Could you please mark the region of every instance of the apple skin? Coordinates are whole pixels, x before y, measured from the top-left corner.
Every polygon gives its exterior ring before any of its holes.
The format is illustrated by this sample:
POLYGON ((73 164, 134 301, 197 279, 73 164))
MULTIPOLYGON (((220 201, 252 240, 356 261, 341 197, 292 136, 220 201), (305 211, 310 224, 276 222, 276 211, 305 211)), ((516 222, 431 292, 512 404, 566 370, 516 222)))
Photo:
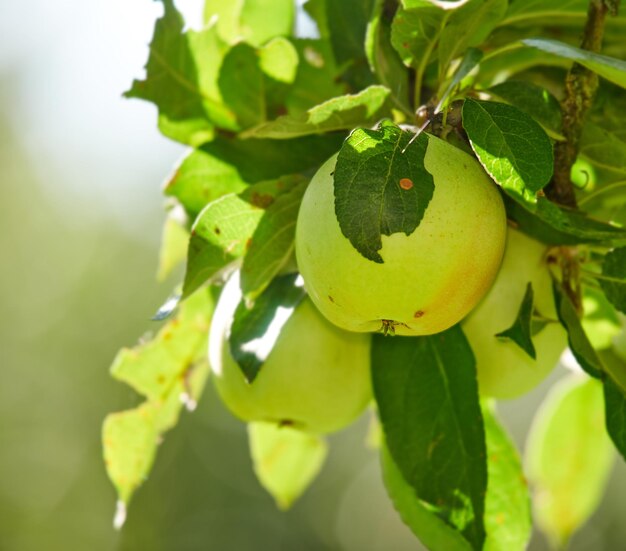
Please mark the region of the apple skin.
POLYGON ((533 338, 537 359, 533 359, 514 342, 494 336, 507 329, 514 323, 528 283, 532 282, 535 310, 546 318, 557 320, 550 275, 546 261, 546 246, 518 231, 509 228, 505 253, 501 268, 492 287, 482 301, 462 322, 462 328, 474 352, 481 395, 499 398, 513 398, 527 392, 541 382, 556 365, 567 344, 566 332, 558 321, 548 324, 533 338))
POLYGON ((227 282, 216 308, 209 336, 209 359, 217 390, 224 403, 234 415, 245 421, 264 421, 290 425, 313 433, 330 433, 346 427, 362 413, 372 398, 370 371, 370 336, 342 331, 327 321, 317 310, 310 300, 305 297, 284 325, 276 342, 255 380, 249 385, 231 354, 227 336, 234 312, 241 297, 239 278, 235 276, 227 282))
POLYGON ((474 158, 443 140, 429 135, 424 167, 433 175, 435 189, 422 221, 410 236, 400 233, 382 237, 381 264, 371 261, 362 256, 342 233, 334 210, 334 188, 332 175, 336 161, 336 156, 328 160, 314 176, 303 198, 296 226, 296 257, 309 295, 317 307, 331 322, 344 329, 360 332, 380 331, 385 325, 398 335, 427 335, 443 331, 461 320, 480 300, 491 286, 501 262, 506 238, 506 215, 499 192, 474 158))

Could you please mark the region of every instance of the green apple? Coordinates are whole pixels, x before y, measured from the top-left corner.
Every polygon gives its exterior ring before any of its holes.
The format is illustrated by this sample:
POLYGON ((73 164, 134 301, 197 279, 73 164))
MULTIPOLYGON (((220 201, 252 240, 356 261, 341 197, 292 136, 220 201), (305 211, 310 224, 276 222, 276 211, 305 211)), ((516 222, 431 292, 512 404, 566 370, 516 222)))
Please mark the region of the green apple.
POLYGON ((342 233, 335 213, 333 175, 336 157, 331 158, 320 168, 307 189, 298 216, 296 231, 296 257, 309 295, 320 311, 332 322, 342 328, 359 332, 389 330, 401 335, 426 335, 443 331, 461 320, 480 300, 491 286, 501 262, 506 238, 506 216, 502 200, 496 187, 473 157, 440 139, 429 135, 424 167, 433 175, 435 190, 422 221, 411 234, 397 233, 382 237, 381 264, 371 261, 362 256, 342 233))
POLYGON ((268 333, 265 338, 274 343, 258 375, 252 383, 248 383, 231 354, 227 338, 235 309, 241 298, 237 273, 226 284, 215 311, 209 338, 209 357, 216 387, 223 401, 233 414, 245 421, 268 421, 292 426, 316 433, 329 433, 343 428, 356 419, 366 407, 372 396, 370 376, 370 336, 340 330, 323 317, 308 298, 303 299, 284 324, 278 335, 268 333))
POLYGON ((546 258, 546 246, 518 231, 509 228, 505 254, 500 271, 492 287, 482 301, 462 322, 462 327, 475 355, 480 390, 483 395, 501 398, 512 398, 527 392, 539 383, 554 368, 567 345, 566 332, 558 321, 552 290, 552 284, 546 258), (529 281, 533 286, 535 311, 542 317, 552 321, 546 324, 533 338, 536 354, 535 361, 515 343, 495 336, 513 325, 529 281))

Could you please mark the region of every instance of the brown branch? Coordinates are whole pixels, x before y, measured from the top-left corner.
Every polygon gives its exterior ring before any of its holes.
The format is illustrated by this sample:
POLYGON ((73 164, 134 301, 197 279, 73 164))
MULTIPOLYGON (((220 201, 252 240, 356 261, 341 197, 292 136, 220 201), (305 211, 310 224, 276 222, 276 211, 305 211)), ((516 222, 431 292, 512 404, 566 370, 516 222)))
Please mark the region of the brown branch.
MULTIPOLYGON (((558 142, 555 146, 555 163, 554 174, 551 184, 546 190, 548 197, 558 203, 569 207, 576 208, 576 200, 570 174, 573 165, 579 152, 580 140, 586 115, 592 104, 598 87, 598 78, 597 74, 574 62, 567 76, 565 84, 565 95, 561 103, 563 122, 562 128, 565 141, 558 142)), ((606 17, 608 13, 615 14, 620 0, 590 0, 581 48, 588 51, 598 53, 601 49, 606 17)))

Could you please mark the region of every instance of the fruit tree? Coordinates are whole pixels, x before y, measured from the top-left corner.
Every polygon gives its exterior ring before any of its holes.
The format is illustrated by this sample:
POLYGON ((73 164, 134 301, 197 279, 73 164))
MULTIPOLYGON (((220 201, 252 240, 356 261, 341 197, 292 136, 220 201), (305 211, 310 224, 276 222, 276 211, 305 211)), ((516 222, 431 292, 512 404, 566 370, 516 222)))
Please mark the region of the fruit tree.
POLYGON ((367 409, 376 433, 385 487, 401 518, 429 550, 522 550, 527 546, 534 523, 560 549, 593 512, 601 497, 615 454, 626 458, 626 227, 626 41, 626 18, 618 13, 619 0, 306 0, 205 1, 203 27, 189 30, 172 0, 160 0, 164 12, 156 22, 144 77, 134 81, 125 95, 155 104, 160 133, 190 147, 163 188, 168 202, 159 269, 163 275, 184 262, 185 276, 155 317, 163 325, 154 337, 116 355, 111 373, 146 398, 137 408, 110 414, 103 424, 106 469, 118 493, 117 526, 123 524, 127 504, 150 471, 159 441, 177 422, 185 405, 192 411, 208 380, 234 415, 249 424, 250 451, 258 478, 282 509, 290 506, 314 480, 326 457, 326 434, 345 428, 367 409), (560 361, 563 357, 573 372, 556 384, 537 413, 523 461, 498 419, 497 400, 514 398, 533 390, 560 361))

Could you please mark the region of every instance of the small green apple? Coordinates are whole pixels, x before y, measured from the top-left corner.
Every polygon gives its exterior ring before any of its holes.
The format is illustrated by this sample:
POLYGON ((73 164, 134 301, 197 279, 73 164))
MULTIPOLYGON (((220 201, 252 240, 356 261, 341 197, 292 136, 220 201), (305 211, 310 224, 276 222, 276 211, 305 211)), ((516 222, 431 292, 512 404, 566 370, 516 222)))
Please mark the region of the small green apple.
POLYGON ((227 337, 235 310, 241 298, 238 273, 227 282, 223 290, 213 318, 209 339, 209 357, 216 387, 223 401, 233 414, 245 421, 267 421, 290 425, 315 433, 328 433, 344 428, 360 415, 371 399, 370 362, 370 335, 351 333, 338 329, 323 317, 308 298, 304 298, 284 324, 279 335, 266 335, 271 341, 277 339, 253 383, 248 383, 231 354, 227 337))
POLYGON ((518 231, 509 228, 505 253, 501 268, 493 285, 483 300, 462 322, 462 327, 475 355, 480 390, 483 395, 499 398, 512 398, 527 392, 541 382, 556 365, 561 354, 567 346, 566 332, 558 321, 552 290, 552 284, 546 258, 546 246, 518 231), (494 336, 513 325, 529 280, 532 284, 534 295, 534 308, 544 318, 551 320, 533 338, 536 354, 535 361, 514 342, 494 336))
POLYGON ((426 335, 443 331, 461 320, 480 300, 492 284, 501 262, 506 236, 506 217, 502 200, 496 187, 473 157, 437 137, 429 136, 424 166, 433 175, 435 190, 419 226, 408 236, 403 233, 382 236, 381 263, 371 261, 362 256, 342 233, 335 213, 333 175, 336 157, 331 158, 320 168, 307 189, 299 213, 296 230, 296 257, 309 295, 320 311, 332 322, 342 328, 359 332, 368 332, 386 329, 401 335, 426 335))

